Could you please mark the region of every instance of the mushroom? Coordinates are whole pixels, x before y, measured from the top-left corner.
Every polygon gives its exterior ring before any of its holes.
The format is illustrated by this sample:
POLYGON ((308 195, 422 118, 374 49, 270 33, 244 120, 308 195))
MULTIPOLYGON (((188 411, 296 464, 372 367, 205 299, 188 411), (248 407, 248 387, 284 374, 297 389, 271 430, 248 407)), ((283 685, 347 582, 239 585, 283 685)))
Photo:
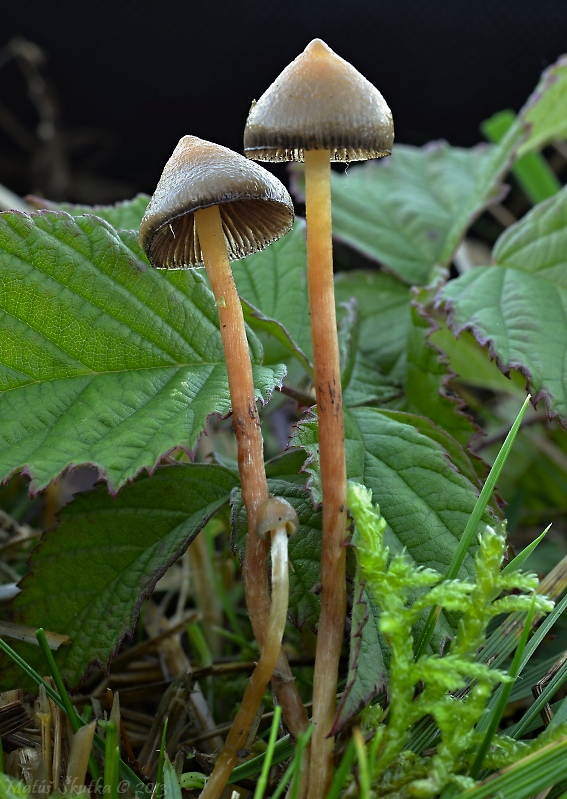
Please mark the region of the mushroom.
POLYGON ((321 39, 314 39, 251 107, 244 134, 244 152, 248 158, 264 161, 304 161, 308 260, 308 286, 311 317, 316 397, 318 414, 320 466, 323 507, 323 527, 321 573, 321 612, 317 641, 313 704, 312 762, 309 781, 310 799, 326 795, 331 779, 334 741, 330 736, 335 712, 338 669, 346 611, 346 468, 344 448, 344 423, 333 280, 330 182, 330 162, 365 160, 389 155, 393 144, 393 124, 391 112, 379 91, 347 62, 338 56, 321 39))
MULTIPOLYGON (((247 511, 248 531, 243 573, 246 600, 255 636, 261 648, 266 635, 270 605, 268 578, 268 544, 256 535, 257 510, 269 497, 264 465, 263 443, 253 381, 253 375, 241 304, 232 275, 230 262, 264 248, 290 230, 294 218, 292 201, 283 184, 264 169, 231 150, 192 136, 184 136, 167 163, 141 222, 139 240, 152 266, 171 269, 188 268, 204 263, 219 313, 221 335, 224 348, 236 439, 243 501, 247 511)), ((276 687, 288 726, 296 734, 306 727, 307 719, 284 654, 277 668, 283 677, 276 687)))
POLYGON ((241 752, 245 747, 248 734, 279 656, 286 621, 289 592, 288 551, 288 537, 296 533, 299 528, 299 520, 293 507, 285 498, 271 497, 258 509, 256 533, 263 540, 271 540, 272 577, 271 584, 271 600, 268 629, 259 659, 247 685, 239 710, 212 772, 201 795, 201 799, 217 799, 221 794, 241 752))

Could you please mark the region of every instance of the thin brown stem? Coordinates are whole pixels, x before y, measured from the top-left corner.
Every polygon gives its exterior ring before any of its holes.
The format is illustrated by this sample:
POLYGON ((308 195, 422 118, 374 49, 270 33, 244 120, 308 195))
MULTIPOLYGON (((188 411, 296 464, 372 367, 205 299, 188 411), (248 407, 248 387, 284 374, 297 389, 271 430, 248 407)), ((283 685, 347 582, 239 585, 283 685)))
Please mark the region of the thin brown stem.
MULTIPOLYGON (((262 649, 268 631, 270 604, 268 576, 268 544, 256 535, 257 510, 269 497, 264 465, 263 444, 259 415, 256 404, 252 369, 241 303, 234 281, 227 253, 218 206, 198 210, 195 214, 195 222, 207 273, 219 312, 220 330, 224 348, 238 454, 238 462, 243 500, 247 513, 248 531, 246 552, 243 567, 243 576, 246 600, 255 637, 262 649)), ((292 734, 296 736, 306 729, 308 720, 284 652, 279 656, 273 678, 273 685, 281 705, 285 721, 292 734)))
POLYGON ((321 610, 317 639, 313 697, 313 719, 314 729, 311 744, 311 765, 309 775, 309 799, 324 799, 330 787, 333 769, 334 738, 330 736, 336 708, 337 679, 346 613, 346 466, 344 446, 344 423, 334 291, 332 254, 330 176, 330 151, 305 151, 305 177, 309 297, 311 316, 316 398, 317 402, 323 522, 321 565, 321 610))
POLYGON ((220 755, 201 795, 201 799, 219 799, 232 770, 238 761, 239 753, 244 747, 251 727, 278 658, 286 621, 289 590, 288 565, 288 534, 284 523, 272 532, 272 594, 268 628, 261 655, 248 683, 237 715, 232 725, 220 755))

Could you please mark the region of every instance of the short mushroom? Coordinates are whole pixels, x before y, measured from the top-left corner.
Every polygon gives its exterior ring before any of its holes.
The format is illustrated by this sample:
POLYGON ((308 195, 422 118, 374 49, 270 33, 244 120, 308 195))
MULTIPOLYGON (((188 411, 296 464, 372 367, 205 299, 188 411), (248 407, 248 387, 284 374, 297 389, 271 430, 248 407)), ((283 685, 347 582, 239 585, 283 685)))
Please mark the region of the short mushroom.
POLYGON ((279 656, 286 620, 289 594, 288 551, 288 537, 296 533, 299 528, 299 521, 296 511, 288 501, 280 497, 270 497, 258 510, 256 531, 261 540, 270 540, 272 565, 271 599, 268 628, 259 659, 249 681, 236 717, 212 772, 201 795, 201 799, 218 799, 222 792, 232 771, 238 760, 239 752, 244 749, 247 735, 279 656))
POLYGON ((244 152, 247 157, 262 161, 304 161, 308 260, 308 285, 311 314, 316 396, 318 412, 320 465, 323 502, 323 531, 321 573, 321 607, 314 682, 312 747, 314 754, 310 774, 310 799, 326 795, 332 773, 333 739, 329 736, 335 711, 338 668, 346 610, 345 550, 346 526, 346 469, 344 449, 344 422, 333 281, 330 184, 330 162, 365 160, 389 155, 393 144, 393 124, 391 112, 379 91, 351 65, 337 55, 321 39, 314 39, 251 107, 244 134, 244 152))
MULTIPOLYGON (((230 260, 241 258, 265 247, 288 231, 293 223, 293 204, 283 184, 264 169, 225 147, 189 135, 180 140, 166 165, 142 220, 138 236, 152 266, 172 269, 189 268, 204 263, 218 309, 227 370, 238 456, 243 501, 247 511, 248 533, 243 572, 246 599, 255 635, 261 648, 266 635, 270 604, 268 578, 268 544, 256 535, 257 510, 269 495, 264 468, 263 443, 253 381, 253 375, 241 304, 232 275, 230 260)), ((306 725, 306 717, 286 660, 278 665, 284 676, 281 690, 290 697, 286 705, 293 706, 296 717, 302 713, 301 727, 306 725)), ((293 730, 286 708, 285 696, 280 698, 288 726, 293 730)))

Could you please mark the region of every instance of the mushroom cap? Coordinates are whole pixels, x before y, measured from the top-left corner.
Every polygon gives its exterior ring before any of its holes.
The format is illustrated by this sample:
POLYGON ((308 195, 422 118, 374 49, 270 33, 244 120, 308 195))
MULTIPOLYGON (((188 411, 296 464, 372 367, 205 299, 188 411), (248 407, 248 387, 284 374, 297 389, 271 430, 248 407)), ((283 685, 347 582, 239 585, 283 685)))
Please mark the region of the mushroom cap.
POLYGON ((296 533, 299 528, 299 518, 294 508, 288 501, 281 497, 276 497, 270 496, 258 509, 256 528, 257 535, 260 539, 265 540, 267 534, 276 528, 284 525, 287 533, 290 536, 296 533))
POLYGON ((246 156, 261 161, 304 161, 304 150, 331 150, 331 161, 355 161, 386 156, 391 153, 394 135, 392 113, 379 91, 350 64, 335 53, 321 39, 315 39, 306 48, 282 73, 250 109, 244 135, 244 151, 246 156))
POLYGON ((229 149, 193 136, 183 136, 165 167, 140 225, 139 240, 152 266, 175 269, 192 267, 204 263, 194 221, 194 212, 202 208, 218 205, 230 260, 236 260, 262 249, 288 232, 293 222, 294 214, 292 200, 282 183, 263 168, 229 149))

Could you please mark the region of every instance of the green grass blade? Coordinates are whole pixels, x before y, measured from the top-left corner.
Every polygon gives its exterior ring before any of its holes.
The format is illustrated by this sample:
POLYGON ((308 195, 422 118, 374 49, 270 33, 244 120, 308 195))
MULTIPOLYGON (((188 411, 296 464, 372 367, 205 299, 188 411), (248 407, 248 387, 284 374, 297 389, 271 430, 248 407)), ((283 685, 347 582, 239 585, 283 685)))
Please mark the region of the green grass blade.
POLYGON ((455 799, 492 799, 492 797, 505 797, 505 799, 526 799, 562 781, 567 779, 567 735, 520 760, 512 766, 502 770, 497 776, 493 776, 474 787, 459 794, 455 799))
MULTIPOLYGON (((21 658, 4 640, 0 638, 0 649, 17 665, 21 668, 23 672, 38 685, 42 685, 51 699, 56 703, 58 707, 65 711, 65 707, 63 701, 58 692, 21 658)), ((134 794, 145 799, 151 799, 151 791, 138 777, 128 765, 121 760, 120 763, 120 777, 127 782, 134 794)), ((102 754, 105 750, 105 744, 103 740, 99 735, 95 733, 94 738, 94 745, 102 754)), ((82 726, 84 726, 84 720, 80 717, 78 717, 82 726)))
POLYGON ((262 799, 267 785, 269 771, 272 765, 272 758, 276 742, 278 729, 281 717, 281 706, 275 705, 272 723, 263 765, 256 787, 254 795, 254 799, 262 799))
MULTIPOLYGON (((530 395, 528 395, 500 450, 483 487, 454 554, 445 576, 445 580, 451 580, 456 578, 487 506, 503 467, 509 455, 530 399, 530 395)), ((416 659, 425 652, 433 633, 439 612, 438 608, 434 607, 429 614, 416 647, 416 659)))
POLYGON ((280 782, 273 794, 271 799, 278 799, 283 793, 290 780, 292 780, 290 790, 286 796, 290 799, 298 799, 301 781, 302 765, 304 753, 311 737, 313 728, 310 725, 307 730, 299 736, 296 742, 295 753, 280 782))
POLYGON ((535 594, 527 616, 522 634, 509 670, 509 674, 512 679, 509 683, 503 684, 498 689, 499 697, 495 707, 490 714, 488 723, 484 738, 478 749, 470 774, 473 778, 477 779, 486 756, 504 713, 515 681, 519 673, 522 660, 530 631, 535 609, 535 594))
POLYGON ((353 738, 351 738, 338 768, 335 773, 331 787, 327 795, 326 799, 338 799, 348 777, 351 773, 352 768, 357 752, 353 738))
POLYGON ((172 764, 166 753, 163 768, 163 795, 164 799, 182 799, 182 794, 179 780, 172 764))

